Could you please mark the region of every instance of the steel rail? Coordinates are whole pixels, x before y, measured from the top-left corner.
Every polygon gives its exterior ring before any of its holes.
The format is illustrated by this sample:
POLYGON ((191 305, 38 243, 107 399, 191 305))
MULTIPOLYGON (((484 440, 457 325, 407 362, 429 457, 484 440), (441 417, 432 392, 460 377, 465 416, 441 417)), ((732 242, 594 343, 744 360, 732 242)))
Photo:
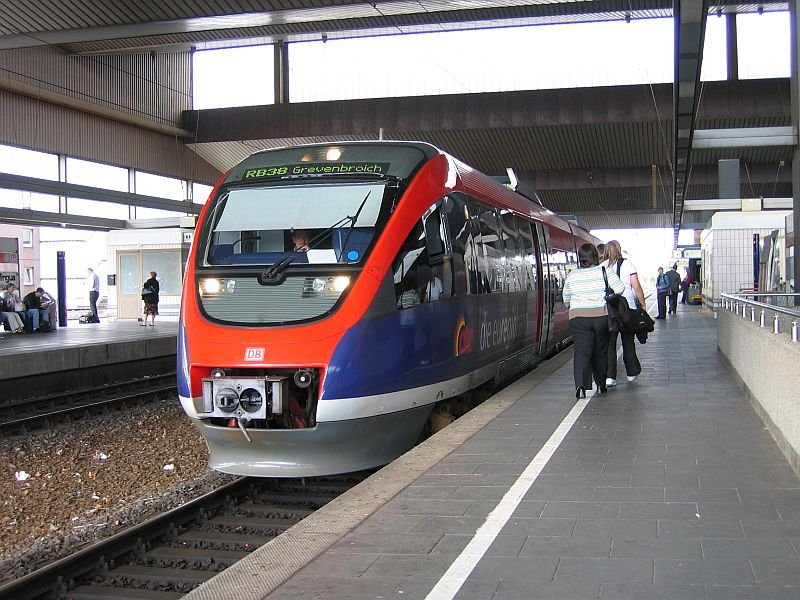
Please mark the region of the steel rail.
POLYGON ((107 562, 127 553, 134 551, 140 540, 149 541, 164 534, 172 525, 183 525, 197 518, 201 509, 215 508, 224 504, 228 497, 244 494, 251 483, 250 478, 241 478, 184 504, 120 532, 104 540, 92 544, 69 556, 56 561, 0 587, 0 598, 13 598, 17 600, 27 600, 54 593, 68 581, 89 573, 96 569, 101 559, 107 562))
POLYGON ((0 421, 0 436, 4 437, 11 435, 15 432, 26 432, 33 426, 69 416, 85 413, 112 405, 122 404, 177 390, 176 385, 170 384, 154 388, 111 398, 106 398, 80 401, 71 406, 39 412, 30 415, 0 421))

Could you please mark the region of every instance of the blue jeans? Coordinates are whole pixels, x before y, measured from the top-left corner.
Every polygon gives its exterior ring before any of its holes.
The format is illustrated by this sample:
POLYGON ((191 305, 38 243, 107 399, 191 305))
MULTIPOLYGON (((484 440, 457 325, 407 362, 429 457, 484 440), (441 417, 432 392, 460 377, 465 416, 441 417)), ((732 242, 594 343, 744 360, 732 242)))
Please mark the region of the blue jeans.
POLYGON ((26 329, 30 324, 30 331, 36 331, 39 327, 41 322, 49 323, 49 315, 47 311, 43 309, 25 309, 23 319, 26 325, 26 329))

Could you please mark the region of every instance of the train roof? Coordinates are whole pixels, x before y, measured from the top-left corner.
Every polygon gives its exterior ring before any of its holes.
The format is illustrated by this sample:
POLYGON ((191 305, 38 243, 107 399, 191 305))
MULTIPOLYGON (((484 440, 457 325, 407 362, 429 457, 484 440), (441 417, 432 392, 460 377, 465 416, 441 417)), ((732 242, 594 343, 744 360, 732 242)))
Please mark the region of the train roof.
MULTIPOLYGON (((312 175, 355 173, 368 173, 406 178, 414 173, 419 164, 440 156, 445 156, 456 172, 465 191, 525 216, 548 224, 563 231, 573 233, 569 221, 543 206, 534 189, 521 184, 516 192, 500 181, 473 168, 439 148, 427 142, 384 140, 334 141, 329 142, 288 146, 258 151, 243 160, 232 169, 225 178, 225 183, 279 176, 277 169, 288 168, 289 174, 312 175), (329 158, 327 152, 342 151, 341 160, 329 158), (404 152, 391 153, 391 148, 416 150, 419 154, 404 152), (374 152, 377 147, 382 147, 386 155, 375 158, 374 152)), ((573 226, 583 229, 585 236, 593 237, 575 220, 573 226)))

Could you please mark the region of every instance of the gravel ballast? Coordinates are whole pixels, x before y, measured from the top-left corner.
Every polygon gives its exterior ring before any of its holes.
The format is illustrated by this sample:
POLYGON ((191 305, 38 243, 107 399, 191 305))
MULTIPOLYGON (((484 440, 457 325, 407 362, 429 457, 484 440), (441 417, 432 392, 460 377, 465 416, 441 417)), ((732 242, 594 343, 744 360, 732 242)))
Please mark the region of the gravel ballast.
POLYGON ((208 452, 202 436, 191 424, 176 400, 147 404, 97 417, 61 424, 52 429, 0 440, 0 455, 5 468, 0 483, 2 498, 2 534, 0 538, 0 567, 4 580, 21 576, 48 561, 71 553, 83 544, 106 537, 122 527, 132 525, 209 491, 235 478, 207 469, 208 452))

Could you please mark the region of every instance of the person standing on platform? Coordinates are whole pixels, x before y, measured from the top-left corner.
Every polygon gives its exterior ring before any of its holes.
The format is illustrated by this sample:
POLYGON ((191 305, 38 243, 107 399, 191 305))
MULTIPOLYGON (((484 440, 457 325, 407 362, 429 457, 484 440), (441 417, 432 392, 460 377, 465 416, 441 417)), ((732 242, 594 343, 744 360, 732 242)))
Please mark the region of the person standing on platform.
MULTIPOLYGON (((574 338, 574 379, 576 391, 576 400, 586 398, 586 391, 591 388, 593 378, 601 395, 607 392, 606 380, 608 357, 609 331, 608 313, 606 301, 606 283, 603 270, 599 265, 599 256, 596 248, 593 244, 585 243, 578 249, 578 268, 570 272, 566 279, 563 290, 564 303, 569 306, 569 326, 574 338)), ((613 269, 605 272, 609 286, 619 295, 626 288, 613 269)))
POLYGON ((670 306, 669 313, 676 314, 678 295, 680 291, 681 283, 681 278, 677 270, 677 264, 676 262, 666 274, 669 284, 669 304, 670 306))
POLYGON ((55 330, 57 325, 58 317, 56 299, 48 292, 42 289, 41 304, 41 308, 47 310, 49 317, 49 325, 51 330, 55 330))
POLYGON ((684 278, 681 283, 682 296, 680 302, 682 304, 686 304, 688 292, 688 286, 692 283, 691 279, 691 275, 687 268, 686 274, 684 278))
POLYGON ((656 281, 658 314, 655 318, 658 319, 666 319, 667 307, 666 308, 667 296, 669 289, 669 282, 667 277, 664 273, 663 267, 658 267, 658 275, 656 281))
MULTIPOLYGON (((625 287, 623 294, 632 310, 637 306, 645 308, 645 298, 639 280, 636 268, 631 261, 623 257, 620 243, 616 240, 611 240, 605 246, 605 261, 601 264, 617 274, 625 287)), ((643 370, 636 354, 635 339, 635 332, 613 331, 610 335, 608 350, 608 367, 606 385, 612 387, 617 385, 617 340, 618 334, 622 339, 623 360, 628 381, 632 383, 643 370)))
POLYGON ((91 322, 95 323, 99 323, 99 317, 97 307, 97 302, 99 298, 100 281, 98 276, 91 267, 87 269, 88 274, 86 282, 89 292, 89 298, 91 314, 92 314, 91 322))
POLYGON ((141 325, 146 327, 148 315, 152 318, 150 325, 154 326, 156 314, 158 316, 158 309, 160 286, 157 278, 157 274, 154 270, 149 273, 150 277, 144 283, 142 291, 142 299, 144 303, 144 315, 141 325))

